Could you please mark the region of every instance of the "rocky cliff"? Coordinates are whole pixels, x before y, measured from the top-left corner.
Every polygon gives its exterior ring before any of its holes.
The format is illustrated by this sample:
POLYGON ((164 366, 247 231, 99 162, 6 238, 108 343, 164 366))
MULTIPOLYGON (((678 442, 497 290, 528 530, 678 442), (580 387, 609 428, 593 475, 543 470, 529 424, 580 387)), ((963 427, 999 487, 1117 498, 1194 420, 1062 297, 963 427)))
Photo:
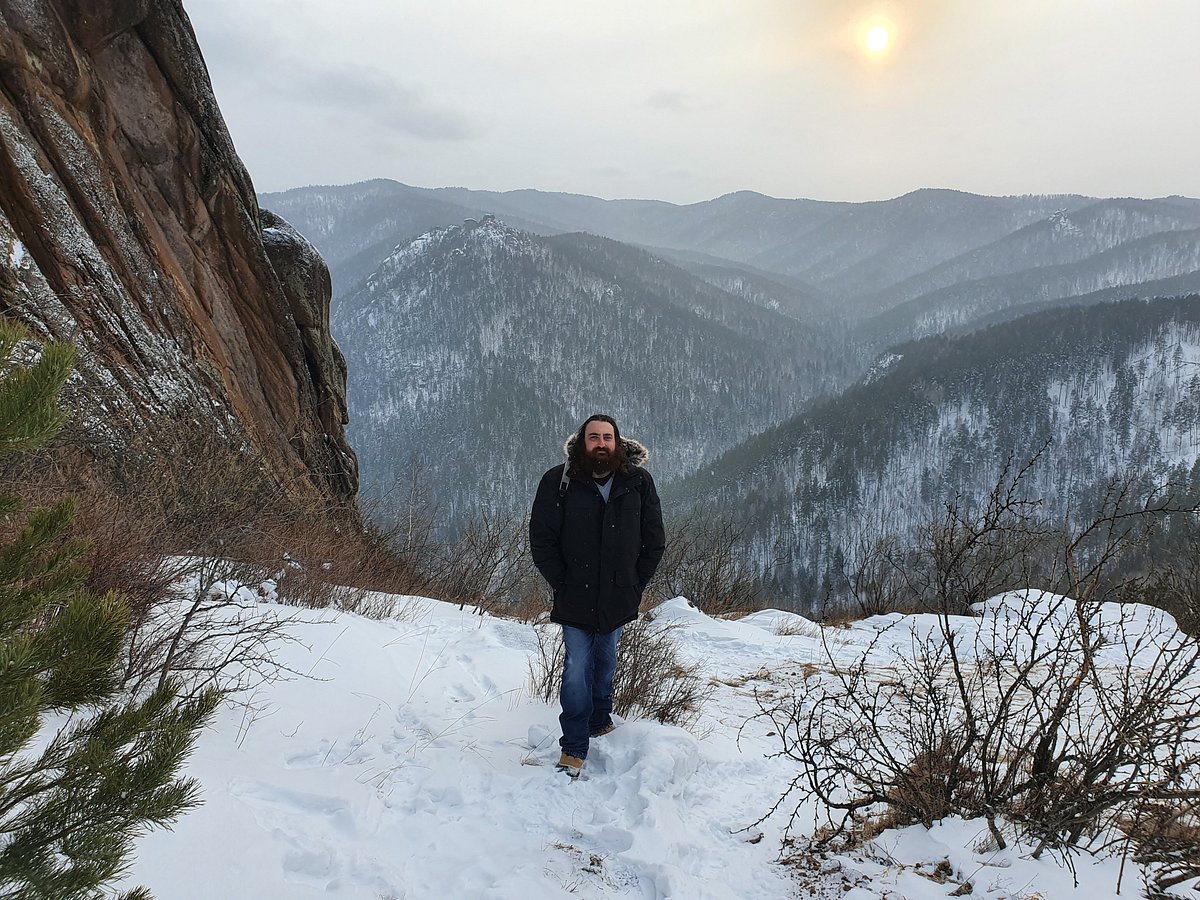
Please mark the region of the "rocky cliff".
POLYGON ((120 455, 135 434, 143 447, 154 447, 156 432, 187 430, 260 457, 278 483, 292 495, 348 502, 357 491, 357 462, 344 437, 346 366, 329 332, 330 275, 316 251, 290 225, 261 208, 224 124, 191 26, 179 0, 0 0, 0 313, 23 320, 41 337, 70 341, 78 348, 78 373, 71 387, 75 434, 91 460, 120 455))

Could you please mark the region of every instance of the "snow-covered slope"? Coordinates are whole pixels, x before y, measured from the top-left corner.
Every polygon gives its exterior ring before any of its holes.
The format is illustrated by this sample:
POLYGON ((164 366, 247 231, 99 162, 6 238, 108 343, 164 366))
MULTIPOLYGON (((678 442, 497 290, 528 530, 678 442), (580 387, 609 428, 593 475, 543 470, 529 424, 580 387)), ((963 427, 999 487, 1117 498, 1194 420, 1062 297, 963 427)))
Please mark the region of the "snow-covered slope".
MULTIPOLYGON (((206 805, 182 819, 172 834, 155 834, 142 843, 134 875, 162 900, 225 898, 540 898, 599 895, 770 898, 788 896, 788 873, 773 866, 779 829, 757 845, 737 831, 763 814, 777 788, 780 766, 764 757, 772 745, 763 727, 746 734, 739 749, 736 730, 749 706, 745 692, 725 687, 693 733, 651 722, 628 722, 592 747, 587 780, 575 783, 555 771, 558 709, 530 697, 527 673, 537 645, 532 627, 432 601, 406 598, 401 620, 375 621, 344 614, 295 613, 297 644, 284 648, 286 664, 305 676, 262 689, 242 708, 227 708, 203 741, 188 771, 204 783, 206 805), (222 860, 203 881, 186 876, 196 857, 222 860)), ((713 674, 735 675, 791 656, 796 641, 754 626, 711 622, 708 630, 691 629, 695 655, 709 655, 713 674)))
MULTIPOLYGON (((558 708, 531 697, 527 674, 537 644, 534 627, 419 598, 373 598, 395 609, 398 618, 378 621, 347 614, 268 607, 291 621, 297 642, 280 647, 281 660, 299 675, 266 686, 224 710, 201 741, 188 769, 204 786, 205 805, 182 818, 172 833, 156 833, 141 842, 132 878, 151 887, 159 900, 351 898, 517 898, 618 897, 686 900, 795 897, 940 898, 968 879, 990 900, 1069 896, 1073 874, 1050 858, 1027 860, 1016 842, 1006 851, 976 851, 984 825, 956 820, 884 833, 859 853, 795 868, 777 864, 788 809, 757 824, 795 773, 794 763, 775 755, 778 737, 757 714, 756 693, 778 691, 790 678, 828 666, 827 645, 840 660, 867 653, 883 679, 912 645, 905 635, 930 630, 924 618, 883 617, 826 632, 788 612, 766 611, 737 621, 711 620, 679 597, 658 608, 660 620, 673 622, 680 654, 710 678, 714 693, 690 731, 649 721, 628 721, 593 745, 585 780, 573 782, 555 771, 558 708)), ((1120 859, 1076 857, 1078 882, 1092 900, 1115 897, 1120 859)), ((1004 602, 992 602, 978 619, 954 620, 962 632, 1003 626, 1004 602)), ((821 812, 806 805, 794 828, 799 838, 811 833, 821 812)))

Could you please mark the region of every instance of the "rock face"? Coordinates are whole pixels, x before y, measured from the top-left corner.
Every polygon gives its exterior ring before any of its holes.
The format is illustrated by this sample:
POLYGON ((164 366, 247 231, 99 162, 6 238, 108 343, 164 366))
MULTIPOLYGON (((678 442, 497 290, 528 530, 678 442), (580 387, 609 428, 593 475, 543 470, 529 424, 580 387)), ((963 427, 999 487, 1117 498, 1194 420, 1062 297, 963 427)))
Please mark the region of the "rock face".
POLYGON ((251 181, 235 152, 216 102, 190 22, 178 0, 0 0, 0 313, 23 320, 40 336, 73 342, 78 351, 79 373, 71 388, 78 414, 75 425, 92 457, 120 452, 132 434, 186 426, 261 457, 284 489, 295 496, 350 502, 357 489, 357 461, 344 436, 346 367, 327 327, 331 291, 328 272, 314 248, 281 218, 259 209, 251 181))

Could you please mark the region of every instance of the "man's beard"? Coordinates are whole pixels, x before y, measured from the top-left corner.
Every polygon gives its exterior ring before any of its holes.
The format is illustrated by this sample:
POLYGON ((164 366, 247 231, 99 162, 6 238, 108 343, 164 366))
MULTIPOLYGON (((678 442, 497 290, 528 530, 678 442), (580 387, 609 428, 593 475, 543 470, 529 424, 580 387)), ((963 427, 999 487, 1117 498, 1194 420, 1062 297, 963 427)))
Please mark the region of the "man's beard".
POLYGON ((586 451, 587 464, 595 475, 605 475, 614 471, 619 465, 618 451, 608 451, 607 448, 599 447, 590 451, 586 451))

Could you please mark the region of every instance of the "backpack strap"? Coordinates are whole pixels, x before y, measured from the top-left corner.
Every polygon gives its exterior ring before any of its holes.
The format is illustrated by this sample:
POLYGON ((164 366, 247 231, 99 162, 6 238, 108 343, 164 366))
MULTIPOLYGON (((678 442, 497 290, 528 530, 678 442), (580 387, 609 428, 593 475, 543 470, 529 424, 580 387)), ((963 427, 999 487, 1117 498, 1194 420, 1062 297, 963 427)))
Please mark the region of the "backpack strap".
POLYGON ((558 492, 558 505, 560 513, 560 534, 565 521, 565 499, 567 491, 569 487, 569 478, 568 473, 569 463, 564 463, 562 476, 560 482, 558 492))

